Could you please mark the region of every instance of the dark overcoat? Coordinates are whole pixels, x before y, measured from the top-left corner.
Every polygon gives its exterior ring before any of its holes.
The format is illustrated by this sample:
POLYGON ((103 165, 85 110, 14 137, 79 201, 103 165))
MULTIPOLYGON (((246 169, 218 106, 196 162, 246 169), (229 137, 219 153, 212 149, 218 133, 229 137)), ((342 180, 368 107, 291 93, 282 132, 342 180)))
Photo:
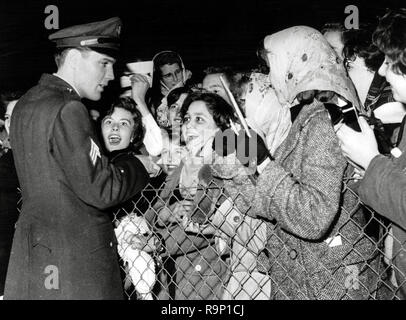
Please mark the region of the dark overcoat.
POLYGON ((393 229, 393 260, 397 283, 399 288, 395 295, 401 299, 406 299, 406 199, 405 195, 406 177, 406 137, 404 134, 398 147, 402 153, 399 158, 389 158, 383 155, 379 155, 372 159, 359 186, 358 190, 361 200, 370 206, 380 214, 391 220, 393 229))
POLYGON ((22 191, 23 202, 21 216, 17 222, 5 289, 5 299, 123 299, 123 292, 117 256, 116 240, 112 223, 105 209, 128 199, 141 190, 148 182, 148 174, 139 160, 134 157, 112 165, 102 153, 102 149, 86 109, 75 90, 67 83, 56 76, 45 74, 40 80, 38 85, 29 90, 19 101, 14 110, 10 133, 11 144, 13 148, 16 168, 22 191))

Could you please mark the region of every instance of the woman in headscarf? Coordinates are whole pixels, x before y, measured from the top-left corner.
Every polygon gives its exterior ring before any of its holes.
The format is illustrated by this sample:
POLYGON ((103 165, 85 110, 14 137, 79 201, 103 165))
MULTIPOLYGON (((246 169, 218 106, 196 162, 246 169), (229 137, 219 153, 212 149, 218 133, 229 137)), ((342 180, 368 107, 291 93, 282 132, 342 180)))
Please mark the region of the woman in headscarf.
POLYGON ((270 274, 272 281, 272 299, 365 299, 371 297, 376 286, 376 243, 362 231, 367 222, 356 198, 343 186, 343 178, 353 170, 341 152, 328 109, 338 111, 340 105, 350 103, 364 113, 368 112, 360 109, 355 90, 340 60, 319 31, 309 27, 295 26, 268 36, 263 40, 270 69, 270 79, 281 105, 290 108, 293 120, 292 126, 286 138, 258 177, 255 185, 238 174, 233 166, 212 165, 212 174, 225 180, 225 189, 231 195, 239 211, 253 217, 267 219, 267 248, 258 256, 257 263, 259 269, 270 274))
POLYGON ((192 74, 191 71, 185 68, 182 58, 177 52, 171 51, 162 51, 153 56, 154 68, 154 73, 152 89, 150 93, 150 104, 154 114, 156 114, 158 125, 165 128, 169 125, 167 116, 168 110, 168 105, 166 99, 167 96, 170 91, 176 88, 184 86, 187 80, 191 78, 192 74))
POLYGON ((253 72, 250 76, 243 101, 243 107, 248 125, 256 131, 264 140, 270 153, 273 154, 278 147, 286 137, 291 126, 291 118, 289 110, 286 106, 282 107, 279 102, 272 87, 268 77, 265 74, 253 72))

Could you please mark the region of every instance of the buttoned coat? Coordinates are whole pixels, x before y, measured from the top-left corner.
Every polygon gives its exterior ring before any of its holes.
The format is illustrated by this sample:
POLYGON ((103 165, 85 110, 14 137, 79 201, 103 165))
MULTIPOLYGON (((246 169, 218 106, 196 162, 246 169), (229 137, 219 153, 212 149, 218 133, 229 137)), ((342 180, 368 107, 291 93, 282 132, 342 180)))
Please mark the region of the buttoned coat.
POLYGON ((128 199, 141 190, 148 182, 148 174, 139 160, 135 158, 118 161, 114 166, 104 155, 86 108, 82 103, 79 96, 68 83, 56 76, 44 74, 36 86, 29 90, 19 101, 14 109, 10 137, 13 149, 16 168, 22 191, 23 202, 21 215, 17 223, 6 283, 5 299, 123 299, 123 292, 119 269, 115 236, 112 222, 105 210, 110 207, 128 199))
MULTIPOLYGON (((215 240, 213 236, 186 232, 180 223, 174 223, 162 227, 158 227, 157 231, 161 233, 165 242, 166 248, 166 254, 175 260, 176 276, 176 282, 175 299, 184 300, 200 300, 204 299, 209 300, 220 299, 226 282, 225 277, 228 269, 226 263, 220 256, 215 246, 215 240)), ((182 166, 179 166, 167 180, 165 185, 159 196, 159 199, 152 209, 156 212, 165 207, 169 207, 171 198, 180 197, 176 193, 179 183, 182 166)))
MULTIPOLYGON (((226 181, 226 189, 231 195, 240 211, 254 217, 261 217, 269 221, 267 233, 267 249, 258 259, 258 269, 269 272, 272 279, 272 295, 274 299, 343 299, 351 297, 357 299, 368 298, 376 282, 372 271, 376 263, 375 252, 376 246, 372 238, 367 236, 363 231, 366 223, 365 218, 353 193, 349 190, 344 189, 343 178, 348 165, 341 152, 327 111, 323 104, 316 101, 303 107, 293 124, 288 136, 276 151, 275 161, 271 161, 260 175, 255 186, 247 179, 236 179, 238 175, 226 181), (267 271, 264 264, 268 266, 267 271)), ((213 175, 231 178, 233 174, 224 167, 213 167, 213 175)))

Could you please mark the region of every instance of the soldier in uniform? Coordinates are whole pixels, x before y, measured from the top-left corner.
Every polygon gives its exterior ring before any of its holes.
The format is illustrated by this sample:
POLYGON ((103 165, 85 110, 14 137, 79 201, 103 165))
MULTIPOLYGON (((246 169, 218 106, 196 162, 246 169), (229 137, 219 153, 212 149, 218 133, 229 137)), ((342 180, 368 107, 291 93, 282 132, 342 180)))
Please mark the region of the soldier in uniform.
POLYGON ((23 203, 15 234, 5 287, 5 299, 123 299, 123 291, 117 255, 116 240, 112 223, 105 209, 127 200, 145 187, 149 179, 148 173, 141 162, 135 157, 127 157, 111 165, 103 152, 88 112, 81 99, 99 100, 104 89, 114 77, 113 72, 114 57, 118 51, 121 21, 118 17, 103 21, 69 27, 50 35, 49 39, 56 42, 57 52, 55 58, 58 68, 55 74, 44 74, 37 85, 29 90, 19 101, 15 107, 11 127, 10 138, 14 153, 16 169, 22 190, 23 203))

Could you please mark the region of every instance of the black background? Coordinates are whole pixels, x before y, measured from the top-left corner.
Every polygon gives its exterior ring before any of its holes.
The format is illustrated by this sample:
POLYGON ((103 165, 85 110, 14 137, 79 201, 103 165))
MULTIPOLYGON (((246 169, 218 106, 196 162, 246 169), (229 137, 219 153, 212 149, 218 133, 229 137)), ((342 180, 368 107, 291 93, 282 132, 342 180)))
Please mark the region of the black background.
MULTIPOLYGON (((57 30, 46 30, 44 22, 47 16, 44 12, 46 5, 56 5, 59 10, 59 28, 106 19, 115 16, 120 16, 123 21, 122 40, 122 61, 129 61, 138 58, 150 60, 157 51, 170 49, 180 52, 187 67, 197 76, 208 65, 226 65, 242 67, 253 67, 257 62, 255 52, 258 44, 266 35, 293 25, 308 25, 318 29, 326 22, 343 22, 347 16, 344 12, 346 5, 356 5, 359 10, 360 22, 375 22, 378 15, 383 15, 385 8, 406 7, 405 1, 389 0, 379 2, 342 0, 324 1, 256 0, 235 1, 203 0, 135 0, 131 1, 113 0, 83 1, 51 0, 1 0, 0 9, 0 87, 20 88, 25 89, 35 84, 43 72, 54 72, 53 45, 47 39, 50 34, 57 30)), ((115 69, 120 71, 120 62, 115 69)))

